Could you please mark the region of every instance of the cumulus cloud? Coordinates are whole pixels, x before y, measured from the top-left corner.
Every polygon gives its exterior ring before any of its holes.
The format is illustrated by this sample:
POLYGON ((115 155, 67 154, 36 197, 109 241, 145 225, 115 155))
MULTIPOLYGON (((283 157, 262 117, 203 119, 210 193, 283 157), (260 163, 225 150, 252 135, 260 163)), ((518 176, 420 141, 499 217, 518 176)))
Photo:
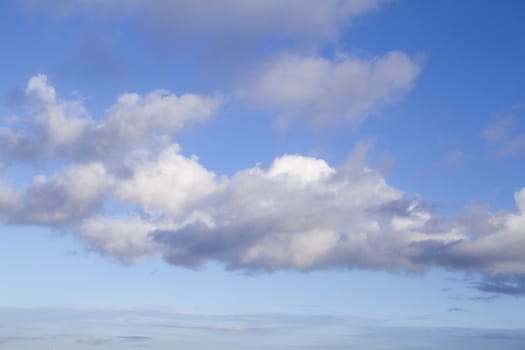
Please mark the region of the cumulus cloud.
POLYGON ((215 175, 199 164, 197 157, 188 158, 180 155, 178 145, 172 145, 161 151, 159 155, 152 158, 150 154, 146 159, 135 160, 134 164, 130 164, 132 175, 118 183, 116 191, 118 197, 123 200, 138 203, 146 212, 160 212, 175 217, 185 215, 189 209, 202 199, 208 196, 215 191, 219 185, 215 180, 215 175))
POLYGON ((154 222, 149 222, 138 217, 128 215, 126 216, 96 216, 83 220, 75 227, 74 232, 85 241, 87 242, 89 249, 96 251, 126 264, 130 264, 138 261, 145 257, 158 255, 159 247, 155 245, 149 234, 158 227, 154 222))
MULTIPOLYGON (((523 250, 525 243, 525 188, 515 194, 517 211, 513 212, 475 212, 467 219, 437 217, 420 198, 409 196, 388 183, 381 173, 367 166, 361 145, 342 165, 334 166, 322 159, 296 154, 286 154, 276 158, 267 166, 258 165, 240 170, 229 176, 218 174, 199 162, 197 157, 182 154, 180 147, 170 141, 171 133, 190 123, 203 121, 211 117, 219 102, 215 98, 196 95, 175 95, 161 90, 145 95, 125 94, 99 119, 92 118, 79 102, 61 100, 43 75, 30 80, 25 92, 29 114, 24 126, 4 126, 4 136, 8 133, 25 144, 42 146, 31 151, 34 157, 53 154, 57 164, 52 166, 54 173, 35 176, 33 180, 14 189, 5 184, 0 185, 0 215, 7 223, 43 225, 70 232, 84 241, 89 249, 127 264, 149 257, 161 257, 171 264, 194 268, 211 261, 222 263, 228 268, 254 271, 271 271, 281 269, 311 270, 333 268, 420 272, 436 266, 462 271, 482 273, 488 279, 475 287, 482 290, 515 292, 522 287, 525 274, 523 250), (88 153, 85 147, 100 143, 105 147, 88 153), (168 141, 157 142, 165 134, 168 141)), ((18 146, 0 153, 2 161, 27 161, 27 153, 17 154, 18 146)))
POLYGON ((431 262, 442 266, 447 266, 475 272, 480 271, 493 275, 520 275, 525 276, 525 257, 523 253, 525 246, 525 188, 515 193, 516 213, 509 213, 505 212, 497 213, 486 212, 475 218, 478 230, 471 232, 471 238, 459 240, 445 244, 436 244, 436 242, 423 242, 428 247, 420 252, 418 259, 431 262))
MULTIPOLYGON (((343 267, 377 268, 391 270, 421 270, 421 266, 411 262, 407 250, 411 244, 427 237, 425 226, 431 216, 414 200, 409 200, 398 190, 388 185, 379 173, 360 164, 351 164, 336 170, 322 160, 298 155, 286 155, 278 158, 267 168, 256 167, 240 171, 229 178, 218 178, 199 164, 195 158, 183 157, 173 145, 154 157, 145 157, 136 165, 128 179, 114 182, 114 199, 124 203, 137 205, 141 214, 129 214, 119 217, 104 215, 88 216, 81 221, 76 231, 92 248, 127 263, 148 256, 161 255, 172 264, 194 267, 211 260, 222 262, 231 268, 272 270, 286 268, 307 270, 320 268, 343 267), (393 202, 397 203, 396 212, 386 209, 393 202)), ((456 240, 459 233, 452 231, 432 236, 436 241, 446 242, 456 240)))
POLYGON ((4 213, 8 211, 10 211, 18 206, 18 202, 19 200, 18 195, 11 187, 4 183, 0 183, 0 213, 4 213))
POLYGON ((12 195, 17 205, 3 210, 11 222, 39 224, 65 228, 82 238, 90 248, 126 263, 134 262, 148 256, 162 256, 172 264, 193 267, 212 260, 221 262, 231 268, 269 270, 285 268, 307 270, 332 267, 419 271, 425 267, 411 260, 410 251, 412 243, 427 239, 442 243, 454 241, 464 236, 455 230, 428 234, 427 226, 432 216, 417 200, 408 198, 399 190, 389 185, 380 174, 364 165, 358 152, 339 168, 334 168, 323 160, 299 155, 285 155, 277 158, 266 168, 258 166, 240 171, 229 177, 216 175, 199 163, 197 158, 184 156, 176 145, 165 147, 158 155, 151 151, 132 153, 122 159, 124 171, 111 171, 116 167, 106 167, 103 162, 76 164, 49 177, 39 177, 21 193, 12 195), (106 204, 122 209, 108 212, 106 204))
POLYGON ((219 102, 219 98, 209 98, 197 95, 187 94, 180 97, 165 90, 158 90, 144 96, 130 93, 121 95, 113 106, 107 112, 102 127, 113 137, 118 137, 117 143, 125 140, 129 143, 136 143, 153 134, 161 132, 169 133, 178 130, 191 123, 206 121, 214 112, 219 102))
POLYGON ((245 100, 273 107, 280 113, 282 120, 301 119, 313 124, 328 123, 337 120, 344 120, 355 123, 368 116, 382 106, 411 89, 420 71, 420 67, 416 61, 402 52, 394 51, 383 56, 370 59, 363 59, 345 55, 332 60, 323 57, 292 54, 283 54, 269 61, 242 83, 238 91, 239 96, 245 100))
POLYGON ((105 193, 111 185, 112 180, 103 165, 99 163, 91 163, 87 164, 76 165, 56 174, 49 179, 44 176, 37 176, 34 183, 26 189, 21 201, 15 206, 8 208, 12 222, 21 223, 42 224, 47 225, 62 224, 83 218, 96 210, 101 204, 105 193))
POLYGON ((16 130, 6 127, 0 128, 0 153, 5 161, 9 161, 15 158, 32 158, 39 154, 49 154, 60 148, 68 147, 72 142, 76 142, 92 121, 81 103, 77 101, 63 101, 58 99, 55 89, 49 84, 45 75, 36 75, 29 80, 22 97, 26 111, 30 117, 21 121, 23 125, 16 130))
POLYGON ((19 125, 14 127, 0 127, 0 155, 5 164, 22 160, 32 160, 43 157, 68 156, 75 158, 95 159, 100 157, 127 151, 138 146, 155 142, 190 124, 204 122, 212 116, 220 104, 220 98, 189 94, 179 96, 164 90, 157 90, 143 96, 133 93, 127 93, 118 97, 117 102, 110 107, 101 118, 92 118, 79 100, 66 100, 59 98, 53 86, 49 84, 47 75, 37 75, 29 80, 23 96, 27 117, 20 118, 19 125))

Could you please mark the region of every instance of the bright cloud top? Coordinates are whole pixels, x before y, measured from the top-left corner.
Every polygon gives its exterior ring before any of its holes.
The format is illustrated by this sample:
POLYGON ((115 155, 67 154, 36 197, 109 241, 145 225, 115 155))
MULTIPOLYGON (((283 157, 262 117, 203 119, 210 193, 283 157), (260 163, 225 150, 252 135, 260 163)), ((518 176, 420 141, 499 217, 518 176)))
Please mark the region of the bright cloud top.
POLYGON ((184 126, 211 118, 219 104, 218 98, 196 95, 176 95, 166 91, 158 91, 142 96, 134 94, 123 94, 100 120, 92 118, 79 101, 67 101, 59 98, 44 76, 40 75, 30 80, 25 91, 25 103, 30 116, 14 125, 5 125, 1 132, 2 159, 13 166, 53 155, 62 169, 52 174, 35 176, 33 181, 17 191, 6 184, 0 185, 0 212, 5 221, 12 224, 36 224, 62 229, 75 235, 86 242, 88 248, 125 263, 132 263, 148 257, 160 256, 173 265, 195 267, 210 261, 219 261, 229 268, 251 270, 353 268, 418 272, 436 266, 484 273, 491 276, 524 276, 525 212, 525 189, 516 193, 517 212, 480 213, 469 220, 437 218, 419 199, 411 198, 387 183, 382 174, 364 165, 362 147, 358 147, 340 167, 334 167, 321 159, 299 155, 278 156, 268 167, 257 166, 239 171, 230 176, 221 176, 201 164, 196 156, 185 156, 169 136, 184 126))

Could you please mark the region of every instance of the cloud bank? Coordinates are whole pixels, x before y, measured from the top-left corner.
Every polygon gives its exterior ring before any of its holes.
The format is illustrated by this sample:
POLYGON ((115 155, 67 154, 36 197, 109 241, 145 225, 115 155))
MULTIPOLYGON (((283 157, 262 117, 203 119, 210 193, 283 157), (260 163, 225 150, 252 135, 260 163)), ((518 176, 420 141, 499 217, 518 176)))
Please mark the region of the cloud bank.
POLYGON ((21 179, 22 184, 15 187, 4 181, 0 186, 0 215, 6 223, 41 225, 63 230, 79 237, 89 249, 126 264, 150 257, 161 257, 170 264, 194 268, 211 261, 220 262, 228 268, 252 271, 339 269, 361 269, 418 272, 437 267, 484 274, 488 279, 477 288, 517 295, 522 292, 525 273, 525 188, 515 193, 516 212, 478 212, 465 219, 436 217, 421 199, 407 195, 387 182, 381 173, 365 165, 365 147, 359 145, 342 165, 332 166, 322 159, 295 154, 282 155, 266 166, 257 165, 230 175, 217 174, 200 163, 196 156, 186 156, 172 139, 172 134, 183 127, 208 120, 220 106, 220 99, 212 96, 190 95, 179 96, 167 91, 156 91, 146 95, 124 94, 98 119, 91 117, 80 101, 71 101, 60 98, 45 76, 39 75, 29 79, 23 99, 27 115, 1 127, 1 159, 8 166, 29 165, 37 172, 32 179, 21 179), (55 163, 53 174, 38 174, 38 162, 43 159, 55 163))

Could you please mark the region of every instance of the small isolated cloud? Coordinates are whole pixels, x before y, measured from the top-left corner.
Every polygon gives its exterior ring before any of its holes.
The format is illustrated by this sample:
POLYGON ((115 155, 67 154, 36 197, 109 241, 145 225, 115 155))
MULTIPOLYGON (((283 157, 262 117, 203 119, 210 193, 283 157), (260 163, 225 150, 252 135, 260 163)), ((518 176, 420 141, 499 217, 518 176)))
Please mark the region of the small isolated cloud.
POLYGON ((238 91, 239 96, 244 100, 272 107, 281 115, 281 122, 285 123, 292 120, 297 119, 316 125, 342 120, 355 124, 375 112, 381 107, 410 90, 420 72, 420 67, 417 62, 402 52, 394 51, 383 56, 370 59, 359 58, 345 55, 332 60, 323 57, 292 54, 283 54, 269 61, 242 83, 238 91))
POLYGON ((36 178, 34 183, 27 188, 23 197, 4 210, 8 213, 13 223, 27 223, 49 225, 61 224, 80 219, 90 214, 101 205, 104 194, 110 187, 111 182, 102 163, 89 163, 71 167, 60 173, 54 175, 49 179, 42 176, 36 178))

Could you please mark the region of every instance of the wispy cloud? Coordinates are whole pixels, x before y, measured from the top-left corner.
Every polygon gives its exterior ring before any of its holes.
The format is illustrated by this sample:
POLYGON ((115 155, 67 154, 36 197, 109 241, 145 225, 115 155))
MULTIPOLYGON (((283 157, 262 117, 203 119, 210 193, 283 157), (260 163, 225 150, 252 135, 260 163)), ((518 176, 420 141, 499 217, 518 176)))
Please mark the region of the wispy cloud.
POLYGON ((525 295, 525 277, 519 275, 515 276, 511 275, 505 275, 503 276, 498 276, 486 277, 479 281, 474 283, 474 286, 478 289, 485 292, 499 294, 504 294, 516 296, 520 296, 525 295))
MULTIPOLYGON (((159 28, 170 34, 164 37, 184 45, 195 45, 200 39, 207 38, 216 45, 231 47, 231 42, 236 40, 241 42, 240 47, 245 47, 250 42, 254 43, 282 38, 304 45, 311 46, 323 41, 336 39, 341 28, 348 24, 350 20, 359 15, 378 9, 389 1, 381 0, 354 0, 350 1, 328 0, 317 0, 306 2, 294 0, 284 2, 272 0, 256 0, 248 2, 240 0, 222 0, 204 4, 199 2, 187 0, 172 1, 168 0, 131 0, 123 2, 116 0, 95 1, 73 0, 48 0, 44 1, 26 0, 18 0, 22 5, 29 9, 42 11, 55 16, 67 16, 80 13, 88 14, 106 19, 131 14, 141 16, 149 28, 159 28)), ((155 36, 162 36, 162 32, 156 31, 155 36)))
POLYGON ((489 124, 483 132, 481 137, 491 144, 495 148, 492 152, 493 156, 500 157, 519 156, 525 149, 525 134, 521 131, 521 126, 518 119, 515 114, 521 115, 523 113, 522 109, 516 109, 514 113, 506 116, 489 124))

